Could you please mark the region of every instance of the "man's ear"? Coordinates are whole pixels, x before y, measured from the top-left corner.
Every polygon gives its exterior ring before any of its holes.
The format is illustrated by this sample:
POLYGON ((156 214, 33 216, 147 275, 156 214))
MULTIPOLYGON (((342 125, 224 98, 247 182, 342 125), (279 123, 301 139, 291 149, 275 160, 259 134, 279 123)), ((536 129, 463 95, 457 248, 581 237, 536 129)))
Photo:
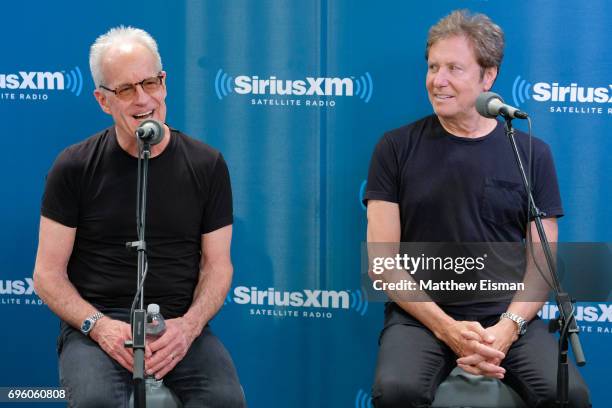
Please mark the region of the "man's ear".
POLYGON ((96 88, 93 92, 95 98, 103 111, 108 114, 112 114, 109 106, 107 97, 101 90, 97 89, 96 88))
POLYGON ((492 87, 498 74, 498 68, 496 67, 489 67, 484 70, 483 81, 483 86, 485 91, 489 91, 492 87))

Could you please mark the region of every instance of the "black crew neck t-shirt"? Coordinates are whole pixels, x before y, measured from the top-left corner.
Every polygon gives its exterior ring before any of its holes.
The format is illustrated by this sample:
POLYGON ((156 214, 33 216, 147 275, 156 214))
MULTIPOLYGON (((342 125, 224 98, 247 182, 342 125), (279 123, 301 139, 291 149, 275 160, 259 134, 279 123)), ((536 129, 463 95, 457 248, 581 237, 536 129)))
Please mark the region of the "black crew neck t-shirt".
MULTIPOLYGON (((82 297, 103 311, 110 308, 130 308, 136 287, 137 261, 136 251, 126 249, 126 242, 137 240, 136 213, 137 158, 131 156, 120 147, 117 141, 114 126, 62 151, 48 174, 42 205, 42 215, 66 226, 76 228, 76 235, 72 253, 68 265, 68 276, 82 297)), ((149 161, 146 225, 146 235, 148 255, 148 271, 144 290, 146 303, 158 303, 166 319, 183 315, 190 306, 199 277, 202 235, 232 223, 232 195, 228 170, 221 154, 209 146, 171 128, 170 142, 163 152, 149 161)))
MULTIPOLYGON (((377 145, 372 156, 364 201, 381 200, 400 204, 401 242, 520 242, 525 236, 527 201, 525 190, 510 143, 504 132, 501 121, 490 134, 479 138, 465 138, 452 135, 443 128, 436 116, 432 115, 408 125, 385 133, 377 145)), ((532 189, 536 205, 549 217, 561 217, 563 213, 555 169, 549 146, 537 138, 532 138, 532 159, 529 167, 529 141, 526 134, 517 130, 515 137, 526 172, 531 167, 532 189)))
MULTIPOLYGON (((521 242, 525 239, 527 219, 527 198, 521 176, 509 141, 500 121, 492 132, 480 138, 466 138, 454 136, 444 129, 434 114, 413 123, 385 133, 376 146, 371 160, 364 203, 375 199, 399 204, 402 242, 521 242)), ((537 206, 549 217, 561 217, 563 213, 556 174, 550 148, 541 140, 532 137, 532 157, 529 163, 529 137, 518 130, 515 136, 525 170, 531 169, 532 191, 537 206)), ((504 306, 493 307, 477 303, 460 308, 452 311, 468 314, 487 314, 505 311, 504 306)))

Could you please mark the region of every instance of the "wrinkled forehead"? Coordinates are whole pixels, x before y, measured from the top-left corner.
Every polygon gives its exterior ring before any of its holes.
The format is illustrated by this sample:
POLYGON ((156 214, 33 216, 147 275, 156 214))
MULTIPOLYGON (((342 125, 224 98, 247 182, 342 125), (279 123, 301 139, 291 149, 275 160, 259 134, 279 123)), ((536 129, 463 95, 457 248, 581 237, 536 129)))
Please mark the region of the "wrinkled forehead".
POLYGON ((145 46, 137 42, 132 41, 115 44, 106 50, 101 60, 101 68, 105 81, 109 84, 119 84, 137 82, 147 77, 157 74, 156 59, 154 53, 145 46))

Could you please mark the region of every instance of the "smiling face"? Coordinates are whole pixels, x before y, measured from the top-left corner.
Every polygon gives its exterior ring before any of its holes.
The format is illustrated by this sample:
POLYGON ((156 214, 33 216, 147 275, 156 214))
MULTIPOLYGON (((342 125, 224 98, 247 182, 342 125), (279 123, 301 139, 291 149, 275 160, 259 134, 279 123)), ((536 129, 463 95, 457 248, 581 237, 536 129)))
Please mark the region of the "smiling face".
POLYGON ((482 74, 481 68, 477 62, 473 49, 466 37, 462 36, 455 36, 443 39, 434 43, 429 50, 428 59, 428 69, 426 79, 426 86, 430 101, 437 116, 443 121, 457 121, 468 120, 478 114, 475 109, 475 101, 479 94, 490 89, 497 74, 497 67, 486 68, 482 74))
MULTIPOLYGON (((156 91, 149 93, 137 84, 135 96, 128 100, 123 100, 112 92, 98 88, 93 92, 103 111, 111 115, 115 123, 118 137, 128 140, 133 139, 135 130, 143 120, 151 118, 164 123, 166 118, 166 111, 165 98, 167 94, 165 84, 165 73, 162 71, 163 79, 162 84, 156 91)), ((118 44, 110 48, 104 55, 102 59, 102 70, 104 81, 103 85, 111 89, 115 89, 123 85, 137 83, 147 78, 154 77, 159 74, 155 57, 149 49, 139 43, 131 42, 118 44)))

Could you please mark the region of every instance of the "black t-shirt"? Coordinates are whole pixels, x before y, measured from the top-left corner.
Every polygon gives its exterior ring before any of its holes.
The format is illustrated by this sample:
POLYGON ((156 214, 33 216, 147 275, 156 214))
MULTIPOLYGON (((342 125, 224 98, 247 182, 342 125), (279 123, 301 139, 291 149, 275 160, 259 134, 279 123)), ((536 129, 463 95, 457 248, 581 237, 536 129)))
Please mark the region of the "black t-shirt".
MULTIPOLYGON (((400 204, 401 242, 519 242, 524 239, 527 216, 527 203, 526 194, 511 146, 501 123, 488 135, 478 138, 463 138, 452 135, 443 128, 434 114, 411 124, 385 133, 375 148, 371 161, 364 203, 370 200, 381 200, 400 204)), ((532 189, 536 205, 549 217, 561 217, 563 213, 554 164, 549 147, 541 140, 533 137, 531 167, 532 177, 532 189)), ((516 139, 522 161, 527 171, 529 167, 529 138, 524 132, 516 131, 516 139)))
MULTIPOLYGON (((42 205, 42 215, 66 226, 76 228, 76 238, 68 266, 68 276, 83 298, 95 305, 103 311, 108 308, 129 308, 135 292, 137 256, 135 251, 126 249, 126 242, 137 240, 136 215, 137 158, 131 156, 118 145, 114 126, 62 151, 48 174, 42 205)), ((162 153, 149 161, 146 225, 146 237, 148 248, 148 271, 144 290, 146 303, 159 303, 163 316, 171 318, 183 315, 191 304, 195 287, 198 281, 201 255, 201 235, 233 223, 231 186, 227 166, 221 154, 209 146, 171 128, 170 142, 162 153)))
MULTIPOLYGON (((372 157, 364 202, 368 200, 380 200, 399 203, 402 242, 520 242, 525 236, 527 202, 523 184, 509 141, 500 122, 491 134, 478 138, 463 138, 452 135, 443 128, 436 116, 432 115, 411 124, 384 134, 376 147, 372 157)), ((558 217, 563 215, 555 168, 549 147, 541 140, 533 137, 531 170, 533 195, 537 206, 550 217, 558 217)), ((524 166, 528 168, 528 136, 517 130, 516 139, 524 166)))

